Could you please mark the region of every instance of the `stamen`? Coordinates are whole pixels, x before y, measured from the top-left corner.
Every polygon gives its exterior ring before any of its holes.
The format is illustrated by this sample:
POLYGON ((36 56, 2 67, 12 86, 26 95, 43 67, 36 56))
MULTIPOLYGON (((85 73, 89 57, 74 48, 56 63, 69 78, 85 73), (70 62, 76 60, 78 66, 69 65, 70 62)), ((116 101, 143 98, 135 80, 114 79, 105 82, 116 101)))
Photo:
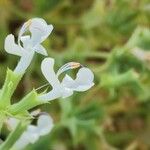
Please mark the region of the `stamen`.
POLYGON ((78 67, 82 66, 80 63, 76 62, 70 62, 68 63, 63 66, 58 70, 57 75, 58 76, 62 73, 68 70, 73 69, 80 68, 78 67))
POLYGON ((71 69, 75 69, 81 66, 81 64, 80 63, 72 62, 70 63, 71 69))
POLYGON ((32 21, 31 19, 29 20, 25 23, 26 28, 27 28, 31 25, 32 21))
POLYGON ((48 83, 44 84, 45 85, 38 87, 40 88, 35 89, 36 91, 41 89, 49 85, 49 83, 48 83))

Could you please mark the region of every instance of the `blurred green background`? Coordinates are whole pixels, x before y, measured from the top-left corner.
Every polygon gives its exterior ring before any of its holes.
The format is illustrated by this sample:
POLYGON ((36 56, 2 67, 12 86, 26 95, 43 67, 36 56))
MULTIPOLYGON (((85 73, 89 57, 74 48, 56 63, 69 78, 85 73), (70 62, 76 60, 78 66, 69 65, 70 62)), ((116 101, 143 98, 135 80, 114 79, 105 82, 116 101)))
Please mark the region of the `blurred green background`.
MULTIPOLYGON (((24 22, 33 17, 40 17, 45 19, 48 24, 53 24, 54 28, 53 32, 43 44, 47 50, 50 57, 54 57, 56 62, 56 69, 67 62, 72 61, 80 62, 84 65, 92 69, 95 75, 95 86, 87 92, 81 93, 77 93, 65 100, 56 100, 48 104, 41 107, 41 111, 46 111, 50 113, 54 119, 56 126, 50 135, 42 138, 34 145, 30 145, 27 150, 92 150, 150 150, 150 52, 150 20, 150 0, 0 0, 0 87, 3 84, 7 67, 13 70, 19 58, 6 53, 4 49, 4 42, 5 38, 8 34, 13 33, 17 37, 19 29, 24 22), (145 54, 144 61, 133 55, 133 50, 137 48, 145 54)), ((37 88, 45 83, 45 80, 41 73, 40 65, 43 58, 37 54, 35 59, 18 87, 14 96, 14 102, 18 100, 33 88, 37 88)), ((5 138, 6 132, 1 135, 5 138)))

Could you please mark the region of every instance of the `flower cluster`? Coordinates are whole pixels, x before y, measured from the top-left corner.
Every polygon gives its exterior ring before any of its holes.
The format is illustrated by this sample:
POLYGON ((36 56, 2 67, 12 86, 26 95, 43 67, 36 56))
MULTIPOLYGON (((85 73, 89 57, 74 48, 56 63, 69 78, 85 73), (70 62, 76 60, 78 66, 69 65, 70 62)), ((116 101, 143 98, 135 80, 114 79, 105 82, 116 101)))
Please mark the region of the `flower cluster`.
MULTIPOLYGON (((70 62, 66 64, 59 69, 57 73, 55 73, 53 68, 54 66, 54 59, 52 58, 45 58, 42 63, 41 68, 43 74, 49 83, 53 88, 54 89, 50 92, 46 94, 40 95, 39 97, 41 101, 47 101, 52 100, 56 98, 62 97, 64 98, 72 95, 74 90, 75 91, 85 91, 92 87, 94 84, 93 82, 94 76, 91 70, 82 66, 80 63, 72 62, 70 62), (77 76, 75 80, 74 80, 69 76, 67 74, 61 83, 58 79, 58 76, 62 73, 68 70, 78 68, 78 67, 82 67, 77 74, 77 76)), ((5 49, 8 53, 20 56, 21 58, 17 66, 14 71, 15 73, 19 74, 23 74, 26 70, 30 64, 33 58, 35 52, 39 53, 46 56, 48 55, 45 49, 41 44, 45 39, 49 36, 53 29, 53 25, 47 25, 47 24, 43 19, 37 18, 35 18, 30 20, 23 24, 22 28, 20 30, 18 38, 18 43, 17 45, 14 41, 14 36, 11 34, 6 37, 5 42, 5 49), (24 35, 28 29, 31 33, 31 37, 30 35, 24 35)))
MULTIPOLYGON (((47 52, 45 48, 40 44, 49 36, 53 29, 53 25, 48 25, 43 19, 39 18, 34 18, 24 23, 19 32, 17 43, 15 41, 14 35, 11 34, 6 37, 5 42, 5 48, 6 52, 15 55, 20 56, 20 59, 14 71, 8 70, 7 73, 5 82, 0 92, 0 113, 3 114, 1 118, 7 119, 7 123, 8 127, 12 129, 12 133, 19 124, 20 120, 23 121, 25 120, 22 118, 28 118, 32 119, 32 115, 27 111, 38 105, 43 104, 55 99, 60 98, 64 98, 68 97, 72 95, 74 91, 80 92, 85 91, 91 88, 94 84, 93 79, 94 81, 94 75, 92 71, 88 68, 84 66, 77 62, 70 62, 63 65, 55 74, 54 67, 54 59, 49 57, 47 52), (47 56, 42 62, 41 67, 42 72, 48 83, 39 88, 47 86, 51 86, 52 90, 47 92, 37 93, 38 90, 33 90, 26 96, 18 102, 14 104, 11 103, 11 98, 21 78, 24 74, 31 63, 35 53, 38 53, 47 56), (79 68, 75 79, 71 78, 67 73, 61 82, 59 79, 60 74, 72 69, 77 69, 75 68, 79 68)), ((45 115, 41 115, 38 120, 37 126, 32 125, 28 125, 24 131, 13 145, 13 149, 22 149, 28 145, 29 143, 33 143, 39 139, 39 137, 48 134, 51 130, 53 126, 53 122, 50 116, 45 115)), ((4 149, 5 145, 5 141, 0 148, 0 149, 4 149)))

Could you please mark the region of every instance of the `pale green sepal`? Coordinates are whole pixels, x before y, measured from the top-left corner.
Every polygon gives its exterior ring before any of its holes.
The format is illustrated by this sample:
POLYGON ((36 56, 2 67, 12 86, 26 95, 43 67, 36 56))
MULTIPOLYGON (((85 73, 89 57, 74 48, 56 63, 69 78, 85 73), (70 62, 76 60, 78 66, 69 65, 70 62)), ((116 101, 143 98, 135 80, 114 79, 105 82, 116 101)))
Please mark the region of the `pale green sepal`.
POLYGON ((0 105, 1 103, 0 107, 1 109, 5 109, 5 107, 9 106, 11 104, 10 100, 20 80, 21 80, 22 74, 17 74, 12 71, 9 69, 7 69, 7 73, 5 81, 0 93, 0 105))
POLYGON ((28 110, 38 105, 43 104, 41 103, 43 102, 39 101, 37 92, 34 90, 32 91, 20 101, 18 103, 14 104, 8 108, 9 113, 13 114, 11 115, 16 115, 28 110))
POLYGON ((31 114, 27 111, 22 111, 24 112, 20 112, 19 114, 14 115, 14 117, 15 117, 22 120, 23 119, 33 119, 33 115, 32 117, 31 114))

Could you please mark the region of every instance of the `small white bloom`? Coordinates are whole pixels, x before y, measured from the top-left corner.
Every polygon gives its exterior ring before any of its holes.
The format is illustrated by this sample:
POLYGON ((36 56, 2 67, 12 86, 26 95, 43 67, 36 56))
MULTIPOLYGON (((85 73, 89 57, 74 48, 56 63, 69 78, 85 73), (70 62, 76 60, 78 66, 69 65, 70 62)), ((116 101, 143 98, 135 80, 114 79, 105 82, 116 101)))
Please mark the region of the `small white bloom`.
POLYGON ((15 70, 16 73, 24 73, 24 72, 30 64, 34 55, 35 52, 39 53, 43 55, 47 56, 47 53, 45 49, 41 44, 49 35, 52 31, 53 30, 53 26, 51 25, 47 25, 47 24, 44 19, 39 18, 36 18, 32 19, 23 24, 22 28, 20 30, 18 37, 18 43, 16 44, 15 42, 14 35, 11 34, 6 37, 5 42, 5 51, 11 54, 16 55, 21 57, 21 59, 17 66, 15 70), (23 35, 27 32, 25 31, 30 31, 31 35, 23 35))
POLYGON ((49 92, 45 94, 39 96, 39 99, 42 101, 48 101, 61 97, 63 98, 71 96, 73 93, 73 91, 85 91, 91 88, 94 84, 93 79, 94 81, 94 76, 93 72, 89 69, 85 67, 80 68, 76 76, 76 79, 74 80, 68 75, 66 75, 63 79, 61 83, 58 78, 60 74, 66 71, 67 70, 77 68, 82 65, 78 64, 80 63, 72 62, 68 63, 63 66, 59 69, 57 73, 54 72, 54 59, 50 58, 45 58, 43 61, 41 66, 42 72, 49 83, 52 87, 53 89, 49 92))
MULTIPOLYGON (((51 117, 47 115, 42 115, 40 116, 39 117, 37 122, 37 126, 33 125, 29 125, 26 130, 16 142, 13 146, 12 150, 13 149, 20 150, 24 149, 27 145, 31 143, 32 144, 34 144, 40 137, 41 136, 47 135, 52 129, 53 127, 53 121, 51 117)), ((14 130, 19 122, 19 120, 14 118, 10 118, 7 122, 7 123, 12 131, 13 130, 14 130)))

